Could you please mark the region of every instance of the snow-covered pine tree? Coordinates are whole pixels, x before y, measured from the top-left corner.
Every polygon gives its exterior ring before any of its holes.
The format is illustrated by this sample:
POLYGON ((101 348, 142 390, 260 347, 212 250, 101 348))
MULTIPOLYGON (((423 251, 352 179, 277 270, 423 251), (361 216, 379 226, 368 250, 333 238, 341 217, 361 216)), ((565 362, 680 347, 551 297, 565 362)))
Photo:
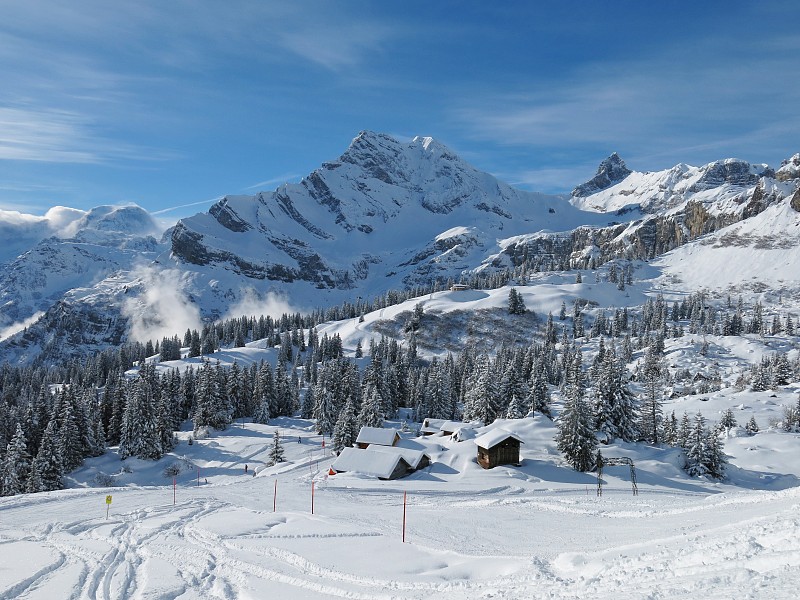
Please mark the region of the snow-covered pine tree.
POLYGON ((735 417, 731 408, 728 408, 723 414, 719 424, 721 428, 726 430, 735 427, 738 425, 735 417))
POLYGON ((699 411, 695 417, 693 426, 687 442, 686 453, 686 463, 684 468, 690 476, 704 476, 708 474, 708 470, 706 466, 708 459, 708 451, 707 444, 708 432, 705 423, 705 419, 699 411))
POLYGON ((316 422, 316 432, 325 435, 331 435, 335 424, 335 420, 338 415, 336 413, 336 406, 333 394, 328 388, 322 387, 319 391, 315 391, 314 394, 316 401, 313 415, 316 422))
POLYGON ((653 444, 662 443, 663 395, 664 368, 660 354, 653 343, 648 348, 644 363, 642 376, 644 381, 645 393, 641 404, 638 429, 640 439, 653 444))
POLYGON ((358 435, 358 430, 357 419, 354 400, 350 398, 341 412, 334 428, 332 437, 333 449, 337 456, 345 447, 352 447, 358 435))
POLYGON ((746 423, 745 429, 752 435, 759 432, 759 427, 755 419, 755 416, 751 416, 750 420, 746 423))
POLYGON ((725 475, 725 467, 727 462, 719 436, 715 429, 708 430, 704 417, 698 412, 690 435, 686 452, 686 461, 685 470, 692 476, 706 476, 717 479, 722 479, 725 475))
POLYGON ((582 380, 581 352, 577 351, 567 375, 567 384, 565 390, 565 403, 563 412, 559 417, 557 426, 558 430, 556 437, 557 447, 569 464, 577 471, 585 472, 594 469, 597 444, 597 440, 592 427, 592 418, 587 404, 584 399, 584 388, 582 380))
POLYGON ((305 419, 309 419, 313 418, 315 401, 314 392, 314 386, 309 385, 306 389, 303 398, 300 411, 301 418, 305 419))
POLYGON ((625 376, 626 372, 624 364, 617 359, 613 343, 610 348, 606 350, 597 371, 597 382, 595 388, 595 425, 597 430, 605 432, 610 439, 621 439, 627 442, 633 441, 637 436, 635 400, 627 385, 625 376))
POLYGON ((269 455, 269 464, 274 465, 285 461, 284 449, 281 442, 280 433, 277 429, 273 435, 273 443, 269 455))
POLYGON ((27 483, 26 492, 36 492, 57 490, 63 488, 63 471, 57 447, 57 436, 55 419, 52 419, 48 424, 43 434, 37 457, 32 461, 30 476, 27 483))
POLYGON ((526 311, 526 307, 523 299, 520 293, 513 287, 509 290, 508 303, 508 313, 512 315, 523 315, 526 311))
POLYGON ((123 417, 121 436, 119 447, 119 452, 122 459, 132 456, 142 459, 157 459, 162 455, 150 389, 144 377, 139 376, 129 386, 128 399, 123 417))
POLYGON ((536 360, 532 369, 529 387, 529 399, 527 403, 532 414, 539 413, 543 414, 549 418, 552 418, 550 408, 550 393, 547 378, 548 379, 544 355, 540 355, 536 360))
POLYGON ((20 494, 25 491, 31 467, 31 458, 28 452, 26 438, 21 425, 17 422, 15 434, 9 443, 1 466, 2 480, 0 484, 0 495, 9 496, 20 494))
POLYGON ((499 392, 495 375, 491 362, 488 357, 484 357, 472 375, 465 396, 464 418, 469 420, 476 419, 487 425, 491 423, 499 416, 500 408, 499 392))
POLYGON ((383 416, 381 410, 383 402, 377 387, 373 387, 371 392, 364 400, 357 418, 357 423, 359 427, 383 427, 383 416))
POLYGON ((79 431, 71 401, 67 401, 62 404, 62 409, 60 417, 60 426, 58 430, 58 440, 57 445, 59 454, 64 472, 69 472, 81 465, 83 461, 83 450, 79 431))

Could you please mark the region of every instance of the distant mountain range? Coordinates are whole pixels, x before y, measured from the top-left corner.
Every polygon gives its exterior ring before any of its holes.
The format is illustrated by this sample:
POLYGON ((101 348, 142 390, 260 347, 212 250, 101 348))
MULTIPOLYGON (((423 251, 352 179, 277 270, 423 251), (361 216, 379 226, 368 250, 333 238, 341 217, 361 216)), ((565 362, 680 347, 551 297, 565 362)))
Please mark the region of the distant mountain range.
POLYGON ((729 158, 696 168, 681 164, 662 172, 632 172, 616 153, 602 162, 594 179, 576 187, 571 196, 548 195, 515 189, 465 162, 445 146, 426 136, 403 143, 387 135, 364 131, 337 160, 326 162, 298 183, 250 196, 226 196, 207 211, 182 220, 162 236, 154 219, 138 206, 100 207, 87 212, 58 208, 41 217, 0 212, 0 231, 9 242, 0 252, 0 356, 15 363, 87 352, 127 339, 133 329, 137 336, 181 333, 194 321, 255 310, 259 303, 278 298, 298 309, 308 309, 440 281, 457 280, 472 273, 514 269, 518 272, 564 266, 588 267, 613 258, 652 259, 709 234, 753 218, 772 219, 772 231, 793 232, 800 217, 800 153, 775 169, 729 158))

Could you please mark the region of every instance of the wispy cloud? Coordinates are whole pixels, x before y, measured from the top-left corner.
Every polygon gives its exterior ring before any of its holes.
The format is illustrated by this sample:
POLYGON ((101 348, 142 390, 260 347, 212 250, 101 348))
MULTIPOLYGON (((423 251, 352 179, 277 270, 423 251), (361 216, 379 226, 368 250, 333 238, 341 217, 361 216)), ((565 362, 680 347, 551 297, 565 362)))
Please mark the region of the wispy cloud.
POLYGON ((0 111, 0 159, 82 163, 100 162, 101 158, 98 153, 88 148, 91 137, 88 132, 88 125, 81 116, 69 112, 52 110, 36 110, 2 107, 0 111))
POLYGON ((180 205, 175 206, 162 209, 149 213, 155 216, 160 215, 182 209, 187 208, 198 206, 207 205, 217 202, 223 198, 223 196, 219 196, 214 198, 180 205))
POLYGON ((747 158, 762 152, 775 161, 775 151, 784 152, 793 144, 799 130, 795 107, 800 99, 800 83, 790 78, 776 83, 775 73, 792 73, 797 65, 794 56, 777 51, 797 43, 795 39, 783 41, 768 51, 754 43, 749 49, 744 41, 734 54, 718 41, 711 39, 692 57, 687 50, 665 49, 660 55, 621 62, 584 64, 556 80, 538 82, 536 86, 481 96, 473 95, 453 111, 454 119, 474 138, 489 140, 501 145, 517 145, 549 150, 601 148, 598 159, 614 149, 627 158, 663 158, 668 161, 704 161, 749 152, 747 158))
POLYGON ((280 185, 300 178, 300 175, 293 173, 286 173, 286 174, 277 176, 270 179, 253 184, 244 188, 244 189, 249 190, 270 188, 275 185, 280 185))

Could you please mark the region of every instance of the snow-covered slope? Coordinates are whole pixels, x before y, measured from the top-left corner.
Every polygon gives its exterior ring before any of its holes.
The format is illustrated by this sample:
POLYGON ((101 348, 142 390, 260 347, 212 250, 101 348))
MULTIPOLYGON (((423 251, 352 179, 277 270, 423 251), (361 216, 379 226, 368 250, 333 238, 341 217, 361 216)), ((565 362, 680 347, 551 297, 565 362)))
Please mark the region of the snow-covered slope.
POLYGON ((688 291, 704 289, 733 293, 747 291, 759 293, 768 292, 773 296, 785 294, 789 297, 800 298, 800 212, 786 199, 769 207, 757 215, 714 232, 665 254, 653 261, 653 265, 663 271, 663 286, 668 289, 688 291))
MULTIPOLYGON (((186 431, 176 451, 156 464, 129 458, 122 469, 114 454, 91 460, 71 479, 73 489, 1 499, 0 554, 0 598, 86 597, 90 598, 165 597, 288 598, 597 598, 794 598, 800 556, 799 487, 766 491, 770 479, 753 452, 742 452, 740 488, 688 478, 665 449, 628 446, 603 451, 635 458, 639 495, 632 496, 628 468, 606 468, 604 496, 596 496, 596 475, 573 472, 554 451, 553 425, 541 417, 494 423, 488 430, 503 428, 522 438, 522 466, 483 470, 475 463, 475 444, 441 437, 416 438, 405 432, 400 444, 426 450, 434 460, 431 466, 402 480, 381 481, 354 474, 327 475, 333 457, 305 420, 282 418, 267 426, 243 423, 188 446, 186 431), (266 466, 275 431, 282 435, 287 462, 266 466)), ((766 432, 747 439, 750 446, 774 446, 786 455, 797 437, 766 432)), ((775 472, 797 464, 776 454, 775 472)))

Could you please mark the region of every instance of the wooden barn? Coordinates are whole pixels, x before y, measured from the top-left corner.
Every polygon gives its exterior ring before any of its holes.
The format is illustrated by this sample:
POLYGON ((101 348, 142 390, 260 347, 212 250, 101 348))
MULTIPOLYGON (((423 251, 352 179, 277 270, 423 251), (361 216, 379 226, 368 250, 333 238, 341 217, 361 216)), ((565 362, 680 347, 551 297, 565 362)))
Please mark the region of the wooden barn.
POLYGON ((496 466, 508 464, 519 466, 521 462, 520 459, 520 446, 523 442, 518 436, 508 431, 497 428, 474 439, 474 441, 478 448, 477 457, 478 464, 485 469, 493 468, 496 466))
POLYGON ((389 429, 373 427, 367 427, 362 427, 356 440, 357 447, 361 449, 367 449, 370 445, 387 446, 395 446, 401 438, 397 429, 389 429))

